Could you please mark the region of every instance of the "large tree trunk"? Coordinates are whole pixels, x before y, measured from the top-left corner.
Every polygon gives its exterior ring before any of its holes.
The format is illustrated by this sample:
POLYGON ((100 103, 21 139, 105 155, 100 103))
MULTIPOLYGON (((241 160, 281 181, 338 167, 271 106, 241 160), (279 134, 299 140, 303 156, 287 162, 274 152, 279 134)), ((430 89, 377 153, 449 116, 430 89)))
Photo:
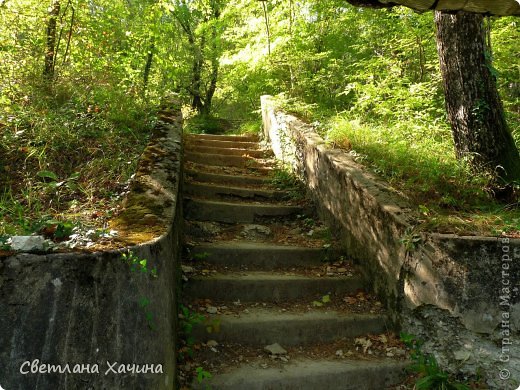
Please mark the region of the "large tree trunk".
POLYGON ((59 15, 60 11, 60 0, 52 0, 51 4, 49 8, 49 19, 47 23, 46 38, 46 45, 45 58, 44 71, 43 73, 45 78, 49 79, 53 79, 54 75, 55 55, 56 39, 57 19, 59 15))
POLYGON ((467 13, 450 14, 437 11, 435 17, 438 50, 443 81, 448 119, 451 125, 457 158, 467 158, 476 171, 493 174, 495 190, 520 178, 520 156, 505 120, 502 104, 499 97, 489 58, 486 54, 485 35, 482 15, 467 13))

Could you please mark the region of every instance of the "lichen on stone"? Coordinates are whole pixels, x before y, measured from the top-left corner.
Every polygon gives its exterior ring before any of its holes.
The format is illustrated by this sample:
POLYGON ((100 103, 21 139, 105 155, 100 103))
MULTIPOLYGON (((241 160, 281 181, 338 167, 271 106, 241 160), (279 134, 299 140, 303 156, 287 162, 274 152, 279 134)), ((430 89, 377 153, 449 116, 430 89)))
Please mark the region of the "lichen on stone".
POLYGON ((138 244, 156 239, 168 233, 175 210, 178 188, 180 168, 181 139, 182 133, 181 119, 170 113, 173 119, 167 124, 160 120, 154 130, 149 144, 145 149, 140 159, 135 177, 130 186, 130 191, 123 203, 123 211, 109 223, 111 229, 119 231, 117 240, 128 245, 138 244))

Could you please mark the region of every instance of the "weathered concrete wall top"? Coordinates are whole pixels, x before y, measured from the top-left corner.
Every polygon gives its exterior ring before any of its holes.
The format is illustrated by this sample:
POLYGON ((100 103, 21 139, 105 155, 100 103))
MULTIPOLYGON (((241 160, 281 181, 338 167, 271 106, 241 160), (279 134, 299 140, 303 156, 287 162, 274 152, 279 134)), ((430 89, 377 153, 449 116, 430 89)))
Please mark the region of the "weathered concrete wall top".
POLYGON ((6 389, 175 389, 177 301, 180 227, 182 223, 181 202, 178 201, 181 179, 182 130, 180 112, 172 112, 161 116, 151 141, 141 158, 138 171, 123 212, 113 223, 113 227, 119 230, 118 250, 109 249, 93 253, 85 252, 46 254, 19 253, 0 260, 0 386, 6 389), (136 270, 122 260, 121 253, 130 251, 137 260, 147 259, 146 268, 138 266, 136 270))
MULTIPOLYGON (((486 338, 496 344, 516 339, 513 348, 519 349, 520 333, 520 239, 488 237, 465 237, 419 232, 414 229, 415 214, 413 208, 406 199, 354 161, 345 151, 330 149, 311 127, 277 109, 274 100, 268 96, 262 96, 262 115, 265 135, 270 141, 277 158, 289 164, 305 182, 324 219, 334 226, 334 231, 340 232, 340 239, 350 256, 357 260, 369 284, 386 302, 395 320, 412 333, 417 324, 457 322, 461 327, 450 327, 453 337, 462 332, 460 340, 486 334, 486 338), (434 317, 428 317, 427 312, 436 312, 434 317)), ((508 364, 520 375, 520 361, 511 358, 508 364)), ((459 341, 445 339, 454 347, 449 349, 452 361, 459 341)), ((488 356, 486 362, 492 361, 499 362, 500 349, 495 349, 493 359, 488 356)))

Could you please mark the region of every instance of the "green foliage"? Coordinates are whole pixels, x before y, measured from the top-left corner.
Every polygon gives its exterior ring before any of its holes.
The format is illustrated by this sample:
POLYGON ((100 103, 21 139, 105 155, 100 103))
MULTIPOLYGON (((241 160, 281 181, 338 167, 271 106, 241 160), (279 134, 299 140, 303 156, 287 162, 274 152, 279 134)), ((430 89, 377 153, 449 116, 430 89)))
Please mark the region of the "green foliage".
POLYGON ((312 305, 315 307, 321 307, 325 305, 330 302, 330 293, 323 296, 322 296, 320 300, 316 300, 312 302, 312 305))
POLYGON ((439 367, 434 355, 424 354, 421 350, 422 342, 412 335, 404 333, 401 333, 401 340, 410 350, 410 356, 412 360, 412 364, 408 369, 412 372, 417 373, 419 377, 416 382, 414 388, 418 390, 426 390, 430 389, 435 390, 469 390, 470 388, 467 384, 456 382, 445 372, 439 367))
POLYGON ((17 234, 24 233, 26 226, 48 214, 65 215, 64 219, 77 218, 80 210, 86 212, 82 219, 88 219, 89 209, 101 209, 104 217, 109 217, 114 207, 112 196, 135 171, 136 163, 147 141, 149 131, 154 122, 152 113, 165 91, 179 89, 189 65, 183 66, 182 50, 176 55, 171 51, 179 49, 178 30, 171 15, 160 6, 160 2, 149 0, 137 2, 96 0, 72 2, 62 1, 57 23, 54 79, 43 78, 43 58, 46 48, 45 35, 49 3, 33 0, 4 2, 0 8, 0 143, 0 190, 3 219, 0 223, 0 233, 17 234), (155 55, 147 88, 143 85, 143 71, 150 49, 155 55))
POLYGON ((201 261, 209 257, 210 255, 211 254, 207 252, 203 252, 201 253, 197 253, 192 256, 192 260, 196 260, 201 261))
MULTIPOLYGON (((198 367, 196 368, 196 372, 197 382, 200 384, 204 382, 204 381, 212 378, 212 374, 208 371, 206 370, 202 367, 198 367)), ((210 389, 211 388, 210 386, 206 386, 206 389, 210 389)))
MULTIPOLYGON (((484 190, 489 183, 489 177, 473 175, 467 161, 458 161, 455 157, 451 131, 446 119, 442 82, 439 70, 432 13, 418 14, 408 9, 376 10, 357 8, 338 0, 292 2, 292 1, 267 2, 271 31, 271 54, 267 54, 267 40, 261 5, 254 2, 235 0, 223 17, 234 22, 227 34, 234 38, 223 55, 223 88, 218 91, 218 98, 226 103, 221 112, 248 115, 258 108, 258 95, 267 94, 278 95, 281 108, 315 125, 330 145, 347 149, 356 160, 369 166, 418 205, 424 205, 431 211, 425 220, 455 213, 465 220, 471 212, 476 219, 485 207, 493 208, 493 199, 484 190)), ((519 99, 520 71, 511 59, 516 55, 512 37, 520 38, 516 20, 512 18, 492 18, 492 51, 488 63, 495 71, 509 122, 516 140, 520 142, 519 99)), ((474 108, 474 115, 482 115, 486 104, 474 108)), ((490 232, 484 221, 476 230, 490 232)), ((439 229, 443 231, 448 227, 440 222, 439 229)), ((488 212, 488 220, 495 217, 488 212)))
POLYGON ((227 132, 232 128, 232 124, 228 121, 224 119, 216 117, 205 115, 197 115, 185 121, 185 131, 189 133, 198 134, 222 134, 227 132))
POLYGON ((0 250, 2 250, 6 251, 11 249, 10 245, 8 244, 9 236, 4 235, 0 235, 0 250))
POLYGON ((191 347, 194 345, 195 341, 192 335, 193 327, 198 324, 203 322, 206 318, 204 316, 196 312, 192 311, 187 307, 181 304, 179 312, 180 324, 184 338, 184 340, 188 348, 188 355, 191 356, 193 355, 193 350, 191 347))
MULTIPOLYGON (((193 117, 187 124, 188 131, 203 133, 242 132, 259 133, 258 113, 259 97, 264 94, 280 95, 286 109, 317 125, 329 143, 350 150, 356 159, 367 164, 418 203, 428 207, 430 219, 443 210, 470 213, 489 205, 489 196, 482 190, 489 178, 471 175, 465 162, 456 161, 446 119, 433 28, 432 13, 419 14, 403 7, 386 10, 361 9, 347 4, 344 0, 304 1, 281 0, 265 2, 243 0, 145 1, 101 0, 69 2, 62 0, 57 22, 54 79, 42 77, 46 42, 46 24, 49 19, 48 2, 9 0, 0 5, 0 199, 0 234, 16 234, 46 215, 60 215, 67 221, 81 210, 102 209, 108 218, 115 208, 117 190, 132 174, 155 120, 153 113, 162 96, 167 94, 192 107, 197 90, 204 105, 217 77, 212 116, 193 117), (268 12, 270 39, 268 46, 263 4, 268 12), (152 62, 148 80, 144 80, 149 58, 152 62)), ((519 32, 516 17, 491 19, 492 44, 486 60, 497 79, 513 136, 520 143, 520 71, 515 61, 519 32)), ((472 109, 477 118, 487 109, 483 102, 472 109)))
POLYGON ((400 240, 400 241, 404 246, 407 252, 411 252, 415 250, 422 240, 421 236, 416 233, 412 228, 408 228, 405 232, 403 236, 400 240))
POLYGON ((139 258, 136 254, 129 250, 127 253, 121 253, 121 259, 124 263, 128 265, 132 273, 133 272, 140 272, 151 276, 155 278, 157 277, 157 269, 155 265, 152 269, 148 269, 148 260, 139 258))
MULTIPOLYGON (((129 266, 131 272, 138 272, 152 278, 158 278, 157 269, 155 266, 151 269, 149 267, 148 260, 139 258, 136 254, 129 250, 127 253, 121 253, 121 261, 129 266)), ((149 307, 151 303, 147 297, 139 297, 138 305, 142 310, 148 325, 149 329, 154 330, 156 329, 156 324, 154 318, 154 313, 149 307)))
POLYGON ((221 321, 219 318, 208 318, 207 320, 206 318, 205 324, 207 333, 211 334, 212 333, 220 333, 221 321))
POLYGON ((304 192, 302 188, 302 185, 298 177, 287 168, 285 167, 274 169, 270 174, 270 179, 271 185, 275 187, 279 190, 286 191, 288 199, 295 200, 301 200, 304 196, 304 192))

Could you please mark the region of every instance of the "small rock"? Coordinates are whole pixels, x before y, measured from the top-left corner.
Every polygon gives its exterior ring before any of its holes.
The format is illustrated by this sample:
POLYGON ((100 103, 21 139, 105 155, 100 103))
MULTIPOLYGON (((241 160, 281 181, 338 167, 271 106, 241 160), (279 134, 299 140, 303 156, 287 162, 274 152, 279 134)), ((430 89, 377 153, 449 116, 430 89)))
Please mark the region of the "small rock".
POLYGON ((217 347, 219 345, 217 341, 213 340, 209 340, 206 344, 207 346, 212 347, 217 347))
POLYGON ((341 357, 345 356, 344 355, 343 350, 339 349, 341 350, 338 350, 335 352, 336 356, 341 357))
POLYGON ((42 251, 46 249, 50 246, 50 242, 42 236, 12 236, 8 242, 12 250, 28 252, 29 251, 42 251))
POLYGON ((394 353, 391 352, 387 352, 386 355, 388 357, 394 357, 394 353))
POLYGON ((54 286, 54 287, 58 288, 62 286, 62 284, 63 284, 59 278, 56 278, 51 281, 51 282, 54 286))
POLYGON ((283 362, 286 363, 288 363, 289 360, 287 360, 289 359, 283 356, 279 359, 283 362))
POLYGON ((371 350, 370 352, 369 349, 372 345, 372 343, 370 339, 364 337, 362 338, 355 338, 355 344, 362 347, 363 351, 363 353, 367 353, 371 354, 371 350))
POLYGON ((454 354, 455 359, 460 361, 464 361, 468 360, 471 356, 471 352, 467 350, 458 350, 460 351, 455 351, 454 354))
POLYGON ((277 343, 275 343, 264 347, 264 350, 271 354, 272 355, 286 355, 287 353, 287 351, 277 343))
POLYGON ((184 265, 181 265, 182 272, 187 273, 191 273, 195 272, 195 269, 193 267, 184 265))
POLYGON ((206 311, 210 314, 215 314, 219 311, 218 310, 216 307, 210 306, 206 308, 206 311))
POLYGON ((259 365, 262 367, 260 368, 267 369, 268 368, 268 364, 264 363, 263 363, 259 365))
POLYGON ((247 224, 249 225, 244 225, 241 235, 244 237, 254 239, 260 239, 269 237, 273 234, 270 228, 266 226, 253 224, 247 224))
POLYGON ((215 236, 221 232, 221 227, 217 223, 209 222, 197 222, 193 221, 186 225, 186 230, 188 234, 197 237, 202 237, 202 238, 215 236))
POLYGON ((346 273, 348 270, 346 268, 342 267, 339 268, 338 267, 336 271, 339 273, 346 273))

